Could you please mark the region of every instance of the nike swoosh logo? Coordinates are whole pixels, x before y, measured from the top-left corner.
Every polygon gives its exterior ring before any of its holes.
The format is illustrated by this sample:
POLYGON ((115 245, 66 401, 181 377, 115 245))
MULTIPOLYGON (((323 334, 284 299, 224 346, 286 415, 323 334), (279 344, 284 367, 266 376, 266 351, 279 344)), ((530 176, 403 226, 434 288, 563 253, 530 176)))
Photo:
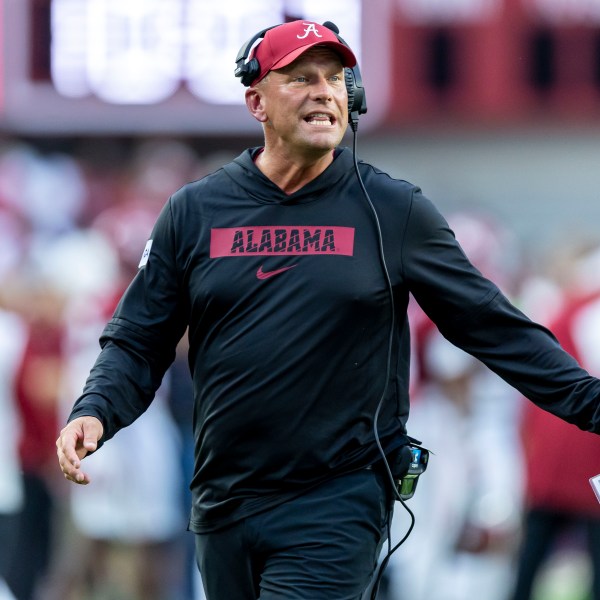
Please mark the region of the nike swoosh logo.
POLYGON ((297 266, 296 264, 289 266, 285 267, 271 271, 263 271, 262 264, 257 271, 256 277, 261 280, 267 279, 282 273, 297 266))

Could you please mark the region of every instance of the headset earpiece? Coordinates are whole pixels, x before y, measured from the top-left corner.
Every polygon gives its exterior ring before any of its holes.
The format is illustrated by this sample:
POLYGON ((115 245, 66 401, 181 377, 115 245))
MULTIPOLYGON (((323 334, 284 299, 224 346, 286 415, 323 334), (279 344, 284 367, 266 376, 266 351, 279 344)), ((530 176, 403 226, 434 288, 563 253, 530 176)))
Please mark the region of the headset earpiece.
POLYGON ((344 68, 345 82, 346 87, 347 91, 348 103, 348 112, 349 114, 353 111, 355 99, 355 80, 353 72, 350 68, 344 68))
POLYGON ((254 47, 260 43, 266 32, 276 26, 272 26, 262 30, 250 38, 240 49, 235 60, 236 66, 234 73, 236 77, 240 77, 242 84, 247 87, 251 85, 254 80, 260 73, 260 65, 258 60, 254 58, 247 60, 254 47))
POLYGON ((353 123, 357 122, 359 115, 367 113, 366 97, 359 68, 357 64, 354 68, 344 68, 348 100, 348 109, 349 121, 353 123))

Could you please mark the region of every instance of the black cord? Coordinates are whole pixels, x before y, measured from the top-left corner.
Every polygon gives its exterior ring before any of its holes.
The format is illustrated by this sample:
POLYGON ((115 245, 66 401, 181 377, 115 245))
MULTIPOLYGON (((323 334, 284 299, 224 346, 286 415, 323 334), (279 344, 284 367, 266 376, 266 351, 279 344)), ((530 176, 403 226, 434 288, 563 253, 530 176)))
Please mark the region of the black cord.
POLYGON ((382 268, 389 294, 390 304, 390 325, 388 338, 386 366, 384 387, 374 415, 373 422, 374 437, 380 453, 397 500, 401 500, 399 493, 396 488, 395 481, 388 462, 381 444, 378 432, 378 425, 379 415, 383 405, 387 392, 391 370, 391 365, 396 318, 395 315, 395 304, 392 284, 385 256, 382 231, 378 215, 367 191, 359 171, 356 148, 357 148, 357 125, 358 119, 352 119, 350 122, 353 133, 353 157, 354 167, 359 184, 373 215, 378 235, 379 254, 382 268))
POLYGON ((373 425, 374 437, 378 448, 396 500, 400 502, 409 515, 411 520, 408 530, 399 542, 392 549, 391 544, 391 524, 389 518, 387 523, 388 543, 388 549, 386 555, 381 563, 372 588, 371 600, 375 600, 383 573, 393 553, 406 541, 415 526, 415 518, 414 514, 401 497, 397 487, 386 456, 382 447, 378 432, 378 420, 387 392, 391 370, 391 364, 396 320, 393 288, 385 256, 382 230, 378 215, 364 184, 358 167, 357 152, 357 137, 358 113, 352 113, 350 119, 350 125, 353 132, 353 163, 359 185, 374 217, 378 237, 379 253, 382 268, 389 293, 390 303, 390 326, 388 340, 385 379, 384 387, 373 418, 373 425))
POLYGON ((389 520, 387 525, 388 537, 388 550, 379 567, 378 572, 373 584, 371 595, 371 600, 376 600, 382 576, 393 553, 404 543, 411 533, 415 524, 415 518, 414 514, 404 501, 400 500, 401 503, 405 509, 409 514, 411 521, 409 528, 403 537, 394 547, 390 549, 391 543, 391 524, 389 520))

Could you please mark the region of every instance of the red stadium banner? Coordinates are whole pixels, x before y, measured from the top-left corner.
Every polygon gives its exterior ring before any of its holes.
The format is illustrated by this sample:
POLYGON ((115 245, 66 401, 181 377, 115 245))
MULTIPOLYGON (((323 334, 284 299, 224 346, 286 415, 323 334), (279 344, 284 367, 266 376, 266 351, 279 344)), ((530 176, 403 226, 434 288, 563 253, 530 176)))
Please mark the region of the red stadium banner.
POLYGON ((594 0, 397 0, 391 35, 394 79, 393 102, 387 117, 388 122, 402 127, 407 123, 436 120, 458 120, 471 124, 486 123, 529 122, 533 119, 597 120, 600 115, 600 3, 594 0))

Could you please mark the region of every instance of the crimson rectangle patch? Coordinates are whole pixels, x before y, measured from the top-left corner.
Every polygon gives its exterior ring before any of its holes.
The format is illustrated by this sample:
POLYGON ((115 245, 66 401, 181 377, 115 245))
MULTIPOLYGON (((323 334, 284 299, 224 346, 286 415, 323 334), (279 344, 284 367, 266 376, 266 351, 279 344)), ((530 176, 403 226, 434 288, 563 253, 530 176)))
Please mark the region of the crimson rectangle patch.
POLYGON ((216 228, 211 229, 210 258, 229 257, 288 255, 330 255, 353 256, 354 250, 354 228, 337 226, 254 226, 250 227, 216 228))

